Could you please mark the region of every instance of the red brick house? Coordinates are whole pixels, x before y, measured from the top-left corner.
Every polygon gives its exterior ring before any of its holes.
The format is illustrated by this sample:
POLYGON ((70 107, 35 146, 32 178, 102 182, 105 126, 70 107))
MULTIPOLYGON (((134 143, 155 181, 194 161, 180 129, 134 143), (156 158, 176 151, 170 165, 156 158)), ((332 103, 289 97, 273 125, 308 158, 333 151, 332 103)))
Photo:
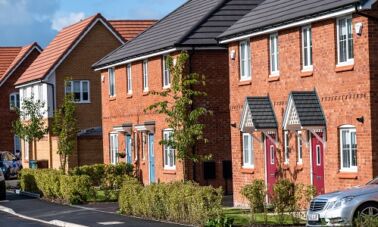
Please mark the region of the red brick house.
POLYGON ((201 163, 185 163, 188 178, 205 185, 223 186, 227 191, 231 193, 231 161, 229 106, 228 54, 225 46, 219 46, 215 38, 250 10, 257 5, 256 1, 190 0, 158 22, 136 38, 110 54, 94 65, 95 70, 101 71, 102 86, 104 162, 109 163, 124 161, 134 163, 139 170, 139 174, 145 184, 156 182, 165 182, 183 179, 183 161, 176 160, 174 148, 158 144, 162 139, 168 137, 172 132, 167 126, 164 116, 156 114, 143 112, 148 106, 162 99, 150 94, 149 91, 162 91, 170 87, 170 73, 166 66, 166 56, 170 55, 174 57, 185 49, 190 56, 189 70, 206 76, 207 85, 204 89, 208 97, 197 100, 195 105, 205 106, 214 112, 214 116, 205 119, 205 137, 210 141, 206 144, 198 144, 194 150, 195 154, 213 154, 213 161, 201 163), (126 153, 126 159, 120 159, 117 153, 126 153))
POLYGON ((15 108, 19 107, 19 95, 18 91, 15 87, 14 84, 22 74, 31 64, 35 60, 42 50, 42 48, 36 43, 22 47, 0 47, 0 120, 0 151, 9 151, 15 154, 20 154, 21 149, 20 140, 12 131, 12 122, 17 119, 15 108))
POLYGON ((340 0, 336 1, 282 1, 266 0, 247 14, 220 36, 220 43, 229 45, 230 93, 231 139, 233 171, 234 205, 247 205, 240 193, 241 188, 255 179, 265 179, 268 192, 272 191, 273 186, 279 177, 288 178, 295 182, 314 186, 320 194, 347 187, 365 183, 378 175, 377 152, 377 101, 377 63, 378 59, 374 53, 377 48, 377 26, 375 1, 340 0))
MULTIPOLYGON (((41 54, 16 82, 16 86, 20 90, 21 106, 24 98, 32 96, 45 102, 45 116, 48 126, 55 109, 60 106, 66 93, 73 93, 76 105, 76 114, 79 130, 76 150, 70 158, 68 164, 69 168, 79 165, 102 163, 103 159, 102 153, 101 90, 100 73, 92 70, 91 65, 100 59, 106 54, 128 41, 120 33, 126 34, 128 39, 136 35, 137 31, 135 29, 130 33, 124 31, 122 21, 120 21, 113 27, 100 13, 65 28, 61 30, 41 54), (71 80, 67 86, 65 82, 67 78, 71 80)), ((43 161, 46 167, 55 168, 60 168, 59 156, 57 154, 57 138, 50 132, 38 142, 36 150, 31 150, 32 148, 27 142, 23 142, 22 150, 26 167, 29 160, 43 161)), ((125 21, 128 25, 133 24, 138 25, 139 33, 147 27, 139 22, 125 21)))

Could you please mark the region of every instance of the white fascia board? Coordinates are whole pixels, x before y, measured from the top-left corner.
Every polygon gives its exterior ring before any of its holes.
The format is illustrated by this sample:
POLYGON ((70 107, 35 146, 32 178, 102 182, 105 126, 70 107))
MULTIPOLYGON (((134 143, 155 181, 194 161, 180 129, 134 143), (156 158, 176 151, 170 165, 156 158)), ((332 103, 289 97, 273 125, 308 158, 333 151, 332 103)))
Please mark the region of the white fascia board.
POLYGON ((170 49, 154 53, 148 54, 149 55, 144 55, 139 57, 133 58, 120 62, 105 66, 103 67, 97 68, 93 71, 99 71, 110 68, 131 63, 133 62, 142 60, 154 57, 161 55, 163 55, 171 53, 180 50, 184 50, 181 48, 173 48, 171 49, 170 49))
POLYGON ((34 81, 27 83, 19 85, 14 88, 18 89, 21 88, 26 87, 40 83, 42 83, 42 80, 37 80, 35 81, 34 81))
POLYGON ((249 34, 228 39, 221 41, 220 40, 220 44, 226 44, 232 42, 238 41, 262 35, 267 34, 273 33, 282 30, 294 27, 297 27, 313 23, 314 22, 320 21, 332 18, 343 16, 352 13, 354 13, 356 10, 355 6, 347 9, 320 16, 309 19, 299 21, 288 24, 256 32, 249 34))

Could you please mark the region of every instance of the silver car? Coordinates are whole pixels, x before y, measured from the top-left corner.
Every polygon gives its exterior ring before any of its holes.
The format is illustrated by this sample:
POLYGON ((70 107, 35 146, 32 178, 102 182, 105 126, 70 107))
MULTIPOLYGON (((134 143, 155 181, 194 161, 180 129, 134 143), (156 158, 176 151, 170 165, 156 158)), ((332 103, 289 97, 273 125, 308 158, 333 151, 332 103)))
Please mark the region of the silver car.
POLYGON ((325 194, 317 196, 311 201, 310 206, 307 212, 307 226, 351 226, 356 218, 366 215, 378 217, 378 178, 376 178, 365 185, 325 194))

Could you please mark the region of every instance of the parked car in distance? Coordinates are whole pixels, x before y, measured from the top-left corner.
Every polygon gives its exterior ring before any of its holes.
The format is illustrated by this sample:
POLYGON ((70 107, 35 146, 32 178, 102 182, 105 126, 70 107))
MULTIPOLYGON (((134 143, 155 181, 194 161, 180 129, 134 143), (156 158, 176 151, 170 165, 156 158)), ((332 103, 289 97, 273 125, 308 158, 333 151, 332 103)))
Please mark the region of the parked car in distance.
POLYGON ((346 189, 317 196, 311 201, 310 206, 307 212, 307 226, 352 226, 355 220, 362 219, 367 216, 378 218, 378 178, 376 178, 364 185, 346 189))
POLYGON ((6 188, 5 177, 1 169, 0 170, 0 201, 3 200, 7 199, 6 198, 6 188))
POLYGON ((0 169, 2 169, 5 179, 16 178, 17 178, 19 172, 22 168, 22 164, 19 158, 18 158, 10 152, 6 151, 0 151, 0 169))

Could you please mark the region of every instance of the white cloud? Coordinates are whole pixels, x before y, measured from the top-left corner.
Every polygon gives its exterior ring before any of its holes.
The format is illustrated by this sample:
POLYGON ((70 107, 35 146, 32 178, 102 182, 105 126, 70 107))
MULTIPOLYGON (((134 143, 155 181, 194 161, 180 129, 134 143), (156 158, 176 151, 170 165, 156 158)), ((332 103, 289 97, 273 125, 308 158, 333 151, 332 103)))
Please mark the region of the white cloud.
POLYGON ((68 26, 81 20, 85 18, 85 14, 82 12, 74 13, 76 12, 72 12, 67 15, 55 15, 52 21, 52 25, 51 28, 57 31, 59 31, 63 28, 68 26))

